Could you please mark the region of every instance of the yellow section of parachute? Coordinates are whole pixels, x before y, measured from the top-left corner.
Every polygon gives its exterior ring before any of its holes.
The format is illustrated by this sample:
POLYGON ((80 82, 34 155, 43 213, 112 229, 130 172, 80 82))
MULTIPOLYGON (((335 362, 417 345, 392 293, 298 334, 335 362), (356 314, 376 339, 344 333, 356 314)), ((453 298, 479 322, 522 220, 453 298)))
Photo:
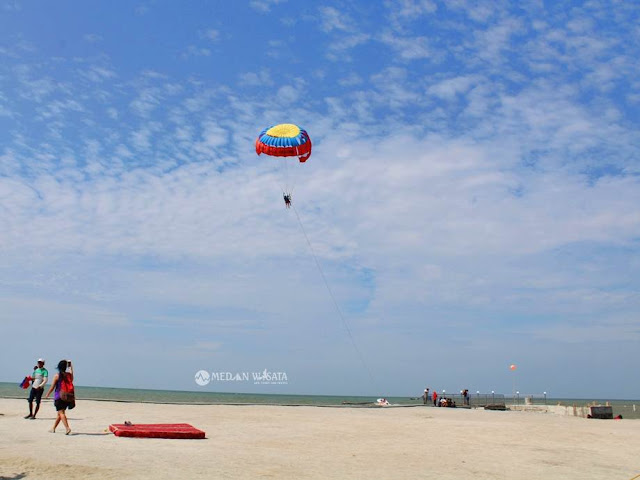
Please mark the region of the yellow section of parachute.
POLYGON ((280 138, 285 137, 292 138, 298 136, 300 133, 300 129, 297 125, 291 124, 280 124, 274 126, 267 130, 266 134, 272 137, 276 137, 280 138))

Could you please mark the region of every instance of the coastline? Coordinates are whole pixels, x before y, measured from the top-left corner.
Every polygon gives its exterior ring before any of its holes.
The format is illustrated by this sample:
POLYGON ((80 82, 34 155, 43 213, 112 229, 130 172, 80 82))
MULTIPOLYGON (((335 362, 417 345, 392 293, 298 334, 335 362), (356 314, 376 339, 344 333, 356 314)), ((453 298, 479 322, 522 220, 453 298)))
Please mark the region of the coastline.
MULTIPOLYGON (((377 397, 367 396, 255 393, 234 393, 224 392, 176 390, 160 390, 106 387, 89 387, 76 385, 76 397, 81 400, 126 403, 139 403, 155 405, 248 405, 338 407, 359 408, 371 408, 377 397)), ((613 416, 622 415, 626 420, 640 419, 640 400, 606 399, 594 397, 581 399, 534 396, 521 396, 518 400, 502 394, 471 394, 470 399, 471 407, 482 407, 487 404, 504 404, 508 409, 534 411, 567 415, 575 413, 578 417, 591 405, 612 405, 613 416)), ((29 391, 20 389, 15 383, 0 382, 0 399, 26 399, 29 391)), ((393 407, 423 407, 421 399, 414 397, 386 397, 393 407)), ((446 395, 453 398, 460 407, 464 408, 460 394, 446 395)))
POLYGON ((640 442, 640 434, 634 421, 605 421, 513 411, 498 412, 475 409, 420 408, 326 408, 253 405, 168 405, 81 400, 69 416, 73 436, 46 433, 56 416, 52 404, 44 401, 37 421, 24 420, 26 401, 18 399, 0 399, 0 477, 19 478, 117 478, 407 478, 422 477, 492 479, 632 478, 637 473, 637 446, 640 442), (136 423, 188 423, 206 432, 205 440, 181 440, 118 438, 106 431, 110 423, 122 423, 126 420, 136 423))
MULTIPOLYGON (((320 395, 316 394, 219 392, 206 390, 166 390, 111 387, 94 387, 75 385, 77 397, 87 400, 118 401, 135 403, 224 405, 229 404, 316 405, 340 405, 344 402, 373 402, 378 396, 354 395, 342 394, 320 395)), ((618 405, 636 405, 640 409, 640 399, 624 399, 598 396, 585 398, 545 397, 539 395, 531 397, 534 405, 584 405, 596 403, 618 405)), ((5 398, 19 399, 28 397, 28 390, 23 390, 18 387, 16 382, 0 382, 0 399, 5 398)), ((392 404, 405 405, 423 405, 420 397, 384 395, 392 404)), ((478 396, 490 404, 503 402, 507 405, 515 404, 511 394, 495 394, 495 400, 492 394, 482 393, 478 396)), ((521 405, 526 405, 526 396, 522 394, 515 403, 521 405)), ((462 402, 459 394, 448 394, 453 397, 461 406, 462 402)), ((476 404, 477 396, 474 392, 470 397, 472 406, 476 404)))

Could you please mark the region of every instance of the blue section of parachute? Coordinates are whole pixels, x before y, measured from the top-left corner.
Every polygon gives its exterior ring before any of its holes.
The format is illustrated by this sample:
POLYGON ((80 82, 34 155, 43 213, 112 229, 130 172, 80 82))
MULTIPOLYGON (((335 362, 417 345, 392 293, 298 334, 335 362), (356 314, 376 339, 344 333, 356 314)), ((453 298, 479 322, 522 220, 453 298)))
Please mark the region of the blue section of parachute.
POLYGON ((308 136, 305 130, 301 129, 299 134, 295 137, 275 137, 271 136, 266 133, 272 127, 268 127, 261 132, 259 136, 259 141, 266 145, 270 146, 279 147, 292 147, 299 146, 305 144, 308 140, 308 136))

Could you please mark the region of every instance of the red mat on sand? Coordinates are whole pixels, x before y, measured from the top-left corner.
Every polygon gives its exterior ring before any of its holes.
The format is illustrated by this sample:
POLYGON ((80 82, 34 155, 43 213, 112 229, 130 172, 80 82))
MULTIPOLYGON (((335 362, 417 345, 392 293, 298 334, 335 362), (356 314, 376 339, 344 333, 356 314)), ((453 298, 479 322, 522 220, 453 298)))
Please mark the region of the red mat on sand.
POLYGON ((111 424, 108 429, 117 436, 126 437, 170 438, 187 439, 200 439, 205 438, 205 432, 195 428, 189 424, 135 424, 131 425, 117 424, 111 424))

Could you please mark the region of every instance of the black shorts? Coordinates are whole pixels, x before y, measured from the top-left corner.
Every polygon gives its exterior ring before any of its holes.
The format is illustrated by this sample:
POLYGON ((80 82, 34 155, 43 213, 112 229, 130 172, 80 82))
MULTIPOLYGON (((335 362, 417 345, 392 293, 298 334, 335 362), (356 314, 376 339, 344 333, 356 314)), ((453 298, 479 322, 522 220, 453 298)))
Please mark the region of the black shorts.
POLYGON ((39 405, 40 404, 44 389, 40 388, 32 388, 29 395, 28 400, 31 404, 35 399, 36 404, 39 405))
POLYGON ((56 409, 56 411, 59 411, 73 408, 72 404, 61 399, 55 399, 54 401, 54 405, 56 409))

